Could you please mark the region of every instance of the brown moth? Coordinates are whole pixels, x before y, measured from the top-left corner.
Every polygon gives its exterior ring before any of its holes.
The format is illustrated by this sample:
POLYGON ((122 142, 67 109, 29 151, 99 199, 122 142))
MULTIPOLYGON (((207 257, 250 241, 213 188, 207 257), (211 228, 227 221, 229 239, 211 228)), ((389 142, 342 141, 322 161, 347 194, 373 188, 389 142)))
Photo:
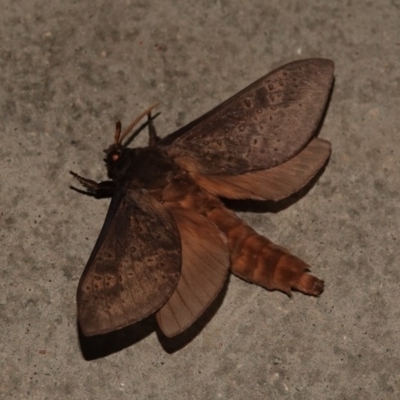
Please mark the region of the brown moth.
POLYGON ((128 326, 154 314, 161 330, 168 337, 173 337, 190 327, 210 305, 223 287, 229 271, 243 279, 271 290, 279 290, 290 295, 293 289, 308 295, 318 296, 324 289, 323 281, 310 274, 308 265, 285 249, 257 233, 224 205, 219 198, 269 200, 277 201, 289 196, 305 186, 325 164, 330 155, 330 142, 315 137, 332 87, 334 68, 333 62, 325 59, 307 59, 290 63, 271 72, 201 117, 162 139, 158 138, 152 125, 151 108, 145 111, 121 134, 121 123, 117 123, 114 143, 107 149, 105 162, 110 180, 98 183, 71 172, 90 193, 97 196, 112 196, 110 207, 99 237, 80 280, 77 295, 78 319, 83 334, 87 336, 103 334, 128 326), (122 142, 141 118, 148 115, 150 144, 143 148, 128 148, 122 142))

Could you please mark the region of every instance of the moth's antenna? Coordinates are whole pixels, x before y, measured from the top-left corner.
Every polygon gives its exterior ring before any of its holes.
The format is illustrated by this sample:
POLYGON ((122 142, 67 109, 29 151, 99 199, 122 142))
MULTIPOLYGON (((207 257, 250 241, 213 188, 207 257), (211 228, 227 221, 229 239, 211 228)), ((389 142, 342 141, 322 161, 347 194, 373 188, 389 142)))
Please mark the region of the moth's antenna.
POLYGON ((121 123, 122 122, 118 121, 116 123, 116 129, 114 137, 115 144, 118 144, 119 142, 119 140, 121 132, 121 123))
POLYGON ((126 128, 122 134, 121 135, 120 130, 118 133, 118 122, 117 125, 115 136, 115 144, 122 144, 123 139, 129 134, 137 123, 145 116, 150 113, 153 109, 159 105, 159 103, 156 103, 144 111, 136 118, 132 121, 130 125, 126 128))

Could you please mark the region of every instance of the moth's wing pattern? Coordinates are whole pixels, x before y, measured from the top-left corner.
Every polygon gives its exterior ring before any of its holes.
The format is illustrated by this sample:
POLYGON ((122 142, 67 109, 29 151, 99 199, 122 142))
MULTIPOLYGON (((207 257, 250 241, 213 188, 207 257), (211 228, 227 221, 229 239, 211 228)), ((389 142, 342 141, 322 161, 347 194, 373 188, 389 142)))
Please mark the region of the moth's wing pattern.
POLYGON ((204 175, 238 175, 252 171, 273 168, 289 160, 305 147, 315 133, 325 109, 333 81, 334 64, 331 60, 321 59, 307 59, 290 63, 279 68, 265 76, 201 117, 162 140, 159 145, 165 147, 165 151, 185 170, 204 175))
POLYGON ((167 337, 172 337, 182 332, 191 326, 204 312, 216 297, 223 287, 226 280, 230 265, 229 254, 226 238, 210 220, 198 214, 180 209, 170 211, 177 223, 180 232, 182 244, 182 269, 180 278, 176 289, 168 301, 155 315, 160 328, 167 337))
POLYGON ((163 206, 151 197, 135 190, 118 191, 112 199, 105 223, 79 283, 77 297, 79 323, 83 333, 87 336, 107 333, 132 324, 155 312, 165 304, 175 290, 179 280, 181 265, 181 246, 179 232, 175 222, 163 206))
POLYGON ((289 160, 275 167, 268 169, 249 172, 241 175, 231 176, 218 175, 210 176, 198 174, 194 174, 193 177, 197 184, 210 193, 214 195, 231 199, 243 199, 268 200, 279 201, 295 193, 306 185, 319 171, 326 164, 331 152, 331 147, 329 142, 323 139, 318 138, 314 138, 299 153, 289 160))

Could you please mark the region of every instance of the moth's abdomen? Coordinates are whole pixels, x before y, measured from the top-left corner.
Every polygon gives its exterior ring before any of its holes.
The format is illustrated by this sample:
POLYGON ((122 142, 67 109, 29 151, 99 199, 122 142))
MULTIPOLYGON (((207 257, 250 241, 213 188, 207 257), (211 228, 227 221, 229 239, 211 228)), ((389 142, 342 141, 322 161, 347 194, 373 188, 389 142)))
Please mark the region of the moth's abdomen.
POLYGON ((275 244, 268 239, 258 234, 250 227, 242 221, 232 212, 224 208, 215 208, 208 213, 207 217, 212 220, 227 237, 231 260, 231 269, 234 274, 245 280, 262 286, 271 290, 279 290, 290 295, 292 289, 297 290, 306 294, 317 296, 323 291, 324 286, 324 282, 312 275, 308 273, 309 267, 305 262, 293 255, 284 248, 275 244))

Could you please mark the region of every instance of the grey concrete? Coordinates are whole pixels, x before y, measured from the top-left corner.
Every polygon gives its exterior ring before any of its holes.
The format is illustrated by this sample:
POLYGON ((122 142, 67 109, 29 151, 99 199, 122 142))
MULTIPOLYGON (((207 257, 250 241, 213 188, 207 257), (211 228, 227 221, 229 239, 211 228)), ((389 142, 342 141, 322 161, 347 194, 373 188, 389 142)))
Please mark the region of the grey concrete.
POLYGON ((0 20, 0 130, 2 135, 0 155, 1 192, 0 345, 0 398, 5 399, 350 399, 400 399, 399 301, 400 271, 400 104, 400 4, 398 0, 358 1, 215 0, 199 2, 151 1, 130 0, 111 2, 18 1, 2 0, 0 20), (243 211, 243 218, 276 242, 283 244, 312 264, 314 272, 326 281, 326 291, 317 299, 295 294, 293 299, 252 286, 233 277, 220 303, 192 336, 171 343, 157 337, 152 321, 112 339, 88 343, 77 334, 75 294, 78 280, 98 235, 109 201, 91 199, 70 190, 70 169, 99 180, 105 177, 102 149, 110 144, 117 117, 126 123, 151 103, 161 101, 157 130, 164 135, 195 118, 276 66, 292 60, 309 57, 330 57, 336 62, 336 84, 321 136, 332 141, 333 153, 328 167, 310 191, 289 207, 276 212, 243 211))

